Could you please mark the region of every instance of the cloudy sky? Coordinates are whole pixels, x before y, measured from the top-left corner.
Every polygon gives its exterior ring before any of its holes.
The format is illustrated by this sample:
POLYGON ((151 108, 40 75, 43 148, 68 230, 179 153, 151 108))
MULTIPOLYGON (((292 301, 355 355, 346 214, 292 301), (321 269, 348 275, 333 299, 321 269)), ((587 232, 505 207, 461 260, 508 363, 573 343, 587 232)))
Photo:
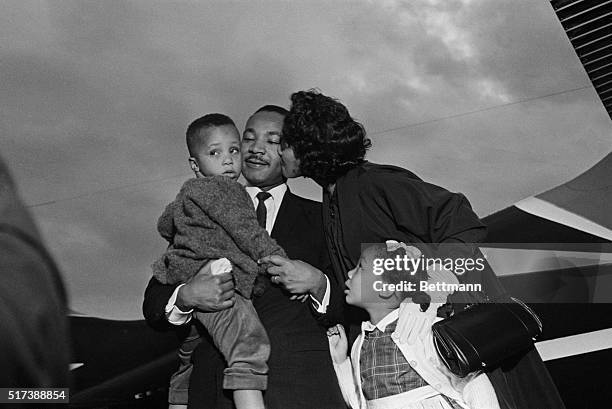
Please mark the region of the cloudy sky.
MULTIPOLYGON (((3 88, 0 113, 0 154, 9 162, 19 186, 62 270, 70 293, 72 309, 91 315, 140 320, 140 305, 152 262, 165 247, 155 230, 155 220, 189 174, 183 132, 190 121, 206 112, 226 112, 242 127, 248 115, 263 104, 288 105, 290 92, 314 87, 343 101, 365 126, 374 142, 370 160, 405 166, 429 181, 466 194, 481 217, 570 179, 593 165, 611 150, 611 123, 547 0, 274 1, 48 1, 2 0, 0 79, 3 88)), ((316 186, 300 179, 291 185, 294 191, 315 198, 321 197, 316 186)))

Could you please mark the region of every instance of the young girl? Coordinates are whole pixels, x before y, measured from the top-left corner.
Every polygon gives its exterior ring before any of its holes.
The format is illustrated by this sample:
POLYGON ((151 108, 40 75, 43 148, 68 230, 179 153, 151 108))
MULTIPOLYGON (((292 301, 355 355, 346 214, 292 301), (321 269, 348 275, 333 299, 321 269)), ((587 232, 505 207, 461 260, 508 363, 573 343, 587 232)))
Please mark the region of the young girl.
POLYGON ((371 321, 362 323, 361 333, 352 347, 350 359, 347 355, 348 343, 344 329, 341 324, 329 329, 328 334, 331 354, 341 390, 347 404, 354 409, 499 409, 497 398, 492 386, 485 374, 473 374, 461 379, 449 372, 439 360, 433 342, 431 327, 436 320, 437 309, 446 302, 447 292, 423 293, 418 290, 420 280, 425 280, 428 274, 428 282, 459 283, 453 272, 439 268, 412 274, 405 271, 391 270, 380 271, 381 260, 395 260, 396 256, 418 258, 421 254, 418 248, 400 245, 378 244, 371 245, 363 250, 358 265, 348 273, 346 303, 366 309, 371 321), (397 284, 404 288, 411 282, 415 291, 396 291, 397 284), (374 264, 379 267, 377 272, 373 268, 374 264))

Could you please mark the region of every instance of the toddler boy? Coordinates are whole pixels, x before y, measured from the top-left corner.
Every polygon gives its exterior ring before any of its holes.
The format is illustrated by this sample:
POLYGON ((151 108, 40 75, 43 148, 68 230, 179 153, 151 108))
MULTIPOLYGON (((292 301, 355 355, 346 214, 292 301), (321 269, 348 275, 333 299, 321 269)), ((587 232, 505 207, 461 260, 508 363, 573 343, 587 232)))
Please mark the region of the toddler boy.
MULTIPOLYGON (((158 222, 158 231, 170 244, 165 254, 153 264, 153 275, 163 284, 183 283, 196 274, 205 263, 213 259, 220 259, 212 264, 213 274, 232 271, 238 295, 232 308, 216 312, 194 312, 194 316, 205 328, 225 358, 228 366, 224 373, 224 388, 234 390, 234 401, 238 409, 264 409, 262 392, 267 386, 267 362, 270 347, 266 333, 249 298, 262 292, 264 280, 256 280, 259 273, 265 273, 255 260, 272 254, 285 255, 283 251, 258 223, 250 197, 242 185, 237 182, 241 169, 240 136, 233 121, 223 114, 209 114, 194 121, 188 128, 186 134, 190 165, 196 176, 185 183, 174 201, 167 206, 158 222)), ((199 340, 193 332, 180 350, 181 366, 171 380, 169 399, 171 405, 186 405, 186 395, 179 392, 187 390, 191 370, 190 355, 199 340)))

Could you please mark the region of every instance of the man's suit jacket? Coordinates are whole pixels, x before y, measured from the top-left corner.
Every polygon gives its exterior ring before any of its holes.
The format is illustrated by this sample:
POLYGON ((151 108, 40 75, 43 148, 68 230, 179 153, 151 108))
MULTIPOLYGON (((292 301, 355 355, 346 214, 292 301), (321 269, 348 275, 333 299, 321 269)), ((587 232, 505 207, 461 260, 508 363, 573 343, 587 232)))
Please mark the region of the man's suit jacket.
MULTIPOLYGON (((321 409, 344 408, 344 403, 337 382, 330 357, 325 329, 318 323, 309 301, 305 303, 289 300, 290 294, 271 284, 263 295, 252 300, 270 339, 271 347, 268 388, 264 395, 266 407, 270 409, 321 409)), ((299 197, 287 191, 280 206, 271 236, 282 246, 290 258, 304 261, 325 271, 329 269, 329 258, 323 234, 320 203, 299 197)), ((194 368, 190 382, 189 409, 216 408, 231 408, 230 395, 222 390, 223 369, 225 365, 221 356, 207 339, 195 351, 192 357, 194 368)), ((156 328, 169 327, 163 310, 175 287, 162 285, 152 278, 145 293, 143 311, 148 322, 156 328)))

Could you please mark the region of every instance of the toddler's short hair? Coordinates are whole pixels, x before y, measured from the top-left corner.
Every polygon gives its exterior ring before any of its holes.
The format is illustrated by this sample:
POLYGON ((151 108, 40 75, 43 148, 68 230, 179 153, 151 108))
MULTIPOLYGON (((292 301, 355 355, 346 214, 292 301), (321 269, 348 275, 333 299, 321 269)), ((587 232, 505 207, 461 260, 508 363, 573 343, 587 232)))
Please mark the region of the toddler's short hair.
POLYGON ((186 133, 186 143, 190 156, 194 156, 197 147, 201 140, 200 137, 200 130, 211 127, 230 126, 236 126, 233 120, 226 115, 218 113, 211 113, 194 120, 188 127, 186 133))

